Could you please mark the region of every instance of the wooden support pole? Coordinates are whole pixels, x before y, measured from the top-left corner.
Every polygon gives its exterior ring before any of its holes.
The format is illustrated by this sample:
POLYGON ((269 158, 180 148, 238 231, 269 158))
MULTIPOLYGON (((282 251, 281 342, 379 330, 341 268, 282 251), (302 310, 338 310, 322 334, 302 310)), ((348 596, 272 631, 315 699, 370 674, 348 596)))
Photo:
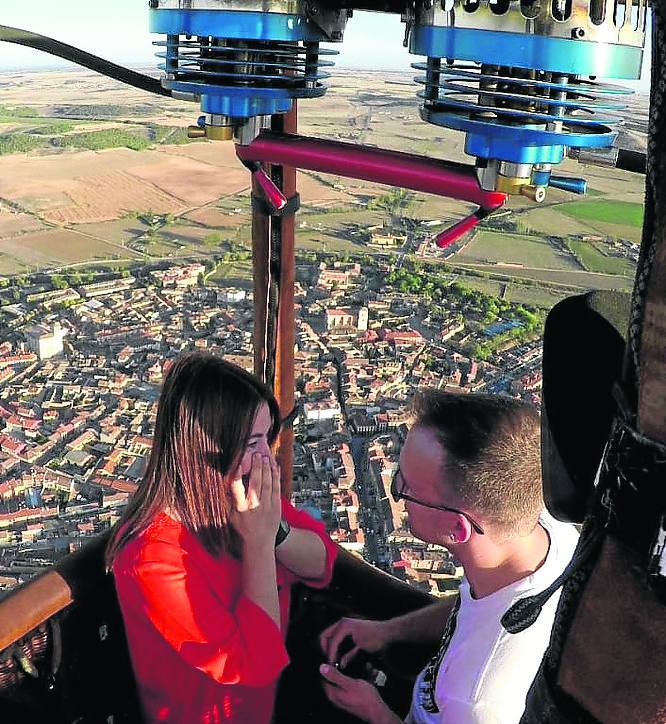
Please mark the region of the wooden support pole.
MULTIPOLYGON (((252 214, 252 232, 254 299, 254 373, 267 384, 273 387, 283 419, 293 410, 295 398, 294 357, 295 331, 294 296, 295 266, 295 222, 293 212, 282 216, 269 215, 255 205, 252 214), (273 273, 280 270, 276 340, 266 334, 268 309, 270 296, 271 262, 271 252, 277 250, 279 258, 272 268, 273 273)), ((294 433, 288 425, 280 434, 278 459, 280 464, 283 495, 290 496, 292 486, 294 433)), ((289 200, 296 192, 296 169, 288 166, 274 166, 266 169, 272 179, 289 200)), ((297 107, 295 102, 289 114, 280 114, 273 117, 272 130, 283 133, 297 133, 297 107)), ((251 193, 262 199, 262 192, 254 181, 251 193)))
MULTIPOLYGON (((267 341, 265 333, 266 327, 269 271, 268 266, 268 252, 270 228, 270 220, 268 214, 256 207, 252 208, 252 250, 253 272, 254 309, 253 347, 254 351, 254 371, 258 378, 267 384, 271 385, 271 380, 265 379, 265 355, 270 352, 266 348, 267 341)), ((261 191, 253 176, 252 187, 252 196, 261 198, 261 191)))
MULTIPOLYGON (((295 383, 294 360, 295 332, 294 290, 295 276, 295 215, 290 213, 275 220, 281 225, 279 312, 277 336, 275 376, 275 391, 283 418, 290 414, 295 405, 295 383)), ((279 450, 282 490, 285 495, 290 495, 292 489, 294 433, 290 424, 281 432, 279 450)), ((289 114, 275 117, 274 121, 277 126, 274 130, 285 133, 297 133, 297 105, 295 100, 293 107, 289 114)), ((281 170, 283 194, 289 199, 296 194, 296 168, 282 165, 281 170)))

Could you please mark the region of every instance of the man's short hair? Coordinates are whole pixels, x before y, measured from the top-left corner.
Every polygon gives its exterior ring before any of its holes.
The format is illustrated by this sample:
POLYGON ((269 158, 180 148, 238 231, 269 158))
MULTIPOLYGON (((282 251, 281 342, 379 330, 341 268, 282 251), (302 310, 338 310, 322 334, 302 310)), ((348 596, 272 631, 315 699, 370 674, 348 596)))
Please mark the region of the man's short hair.
POLYGON ((544 506, 543 500, 540 457, 540 422, 537 410, 531 405, 503 396, 483 394, 454 394, 439 390, 425 390, 418 392, 413 403, 414 423, 433 430, 445 453, 445 471, 447 481, 457 497, 460 506, 471 513, 478 512, 501 535, 512 537, 530 532, 537 523, 544 506))

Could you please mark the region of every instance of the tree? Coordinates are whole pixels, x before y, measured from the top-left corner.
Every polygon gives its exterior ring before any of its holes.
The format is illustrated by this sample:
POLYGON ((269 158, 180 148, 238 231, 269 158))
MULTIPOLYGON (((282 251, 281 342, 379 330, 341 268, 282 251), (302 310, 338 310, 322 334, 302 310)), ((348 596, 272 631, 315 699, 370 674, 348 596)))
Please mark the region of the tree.
POLYGON ((144 236, 146 245, 152 245, 158 243, 161 239, 161 235, 156 227, 152 226, 151 225, 144 236))
POLYGON ((405 189, 399 188, 394 188, 387 193, 375 199, 368 204, 368 209, 377 209, 385 211, 391 217, 403 218, 404 213, 411 204, 413 200, 413 196, 411 192, 405 189))
POLYGON ((450 292, 455 296, 465 298, 470 294, 471 290, 470 288, 455 280, 449 287, 450 292))
POLYGON ((69 288, 69 285, 66 279, 62 275, 53 274, 50 278, 50 282, 54 290, 57 290, 69 288))
POLYGON ((492 355, 491 350, 488 345, 481 343, 475 343, 471 348, 469 352, 470 356, 480 361, 487 361, 492 355))

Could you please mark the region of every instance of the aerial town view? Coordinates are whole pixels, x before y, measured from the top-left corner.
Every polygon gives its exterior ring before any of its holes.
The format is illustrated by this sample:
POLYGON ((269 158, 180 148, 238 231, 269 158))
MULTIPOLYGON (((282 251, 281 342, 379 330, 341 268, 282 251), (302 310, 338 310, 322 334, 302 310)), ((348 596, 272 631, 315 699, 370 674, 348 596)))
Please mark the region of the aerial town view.
MULTIPOLYGON (((253 301, 249 173, 236 159, 232 143, 188 139, 185 128, 196 120, 197 109, 184 101, 156 98, 85 71, 0 73, 0 594, 27 580, 114 524, 142 477, 154 427, 157 400, 166 365, 183 350, 207 349, 251 370, 253 301)), ((567 160, 562 173, 586 175, 589 191, 582 198, 553 188, 542 205, 518 197, 450 248, 437 250, 432 237, 470 211, 462 202, 307 172, 298 173, 302 207, 296 218, 296 438, 292 501, 323 519, 333 540, 377 567, 436 596, 455 590, 462 571, 446 550, 413 538, 406 524, 404 502, 394 503, 389 491, 407 429, 409 401, 419 387, 503 394, 540 404, 542 335, 546 311, 564 297, 591 289, 631 290, 638 256, 643 214, 643 176, 567 160)), ((300 104, 299 133, 358 142, 466 162, 461 134, 421 122, 410 73, 337 72, 324 99, 300 104)), ((620 138, 622 147, 645 150, 647 96, 636 94, 620 138)))

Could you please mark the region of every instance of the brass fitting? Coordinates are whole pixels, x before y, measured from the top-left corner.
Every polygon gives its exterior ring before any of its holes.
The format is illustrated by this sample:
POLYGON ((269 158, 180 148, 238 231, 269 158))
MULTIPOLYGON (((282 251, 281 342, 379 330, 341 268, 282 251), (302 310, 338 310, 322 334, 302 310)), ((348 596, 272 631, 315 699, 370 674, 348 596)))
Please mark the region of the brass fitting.
POLYGON ((206 125, 205 132, 206 130, 206 137, 211 140, 218 140, 225 141, 232 140, 233 136, 233 126, 220 126, 206 125))
POLYGON ((204 138, 207 136, 206 129, 197 125, 190 125, 187 130, 187 134, 188 138, 204 138))
POLYGON ((533 201, 537 203, 541 203, 545 200, 546 194, 546 188, 543 186, 526 185, 521 187, 520 193, 533 201))
POLYGON ((207 125, 203 127, 196 125, 192 125, 188 127, 187 134, 189 138, 207 138, 210 140, 220 140, 224 141, 231 140, 233 136, 233 126, 219 126, 207 125))
POLYGON ((523 187, 530 184, 530 177, 522 177, 506 176, 498 174, 496 179, 495 188, 496 191, 512 195, 516 195, 521 193, 523 187))

